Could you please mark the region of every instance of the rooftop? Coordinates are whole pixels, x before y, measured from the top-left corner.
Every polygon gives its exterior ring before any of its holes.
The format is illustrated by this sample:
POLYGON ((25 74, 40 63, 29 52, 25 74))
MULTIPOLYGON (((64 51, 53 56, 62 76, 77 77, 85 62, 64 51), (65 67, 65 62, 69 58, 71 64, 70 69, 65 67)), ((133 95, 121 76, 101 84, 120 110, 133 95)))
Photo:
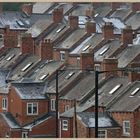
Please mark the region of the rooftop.
POLYGON ((13 86, 15 89, 20 98, 24 100, 37 99, 46 99, 44 90, 44 86, 45 88, 44 84, 34 83, 13 83, 13 86))
POLYGON ((119 39, 113 39, 115 40, 111 40, 108 42, 100 49, 96 52, 95 51, 94 57, 95 61, 103 61, 104 58, 107 58, 113 54, 121 45, 121 43, 119 39))
POLYGON ((135 82, 129 86, 129 87, 122 96, 115 101, 109 109, 109 111, 114 112, 118 111, 121 112, 132 112, 136 110, 140 105, 140 82, 138 81, 135 82))
MULTIPOLYGON (((99 113, 98 116, 98 127, 100 128, 115 127, 119 127, 118 123, 112 118, 107 114, 105 113, 99 113)), ((91 112, 79 112, 81 113, 77 113, 77 118, 84 123, 85 126, 89 128, 94 128, 95 126, 95 113, 91 112)))

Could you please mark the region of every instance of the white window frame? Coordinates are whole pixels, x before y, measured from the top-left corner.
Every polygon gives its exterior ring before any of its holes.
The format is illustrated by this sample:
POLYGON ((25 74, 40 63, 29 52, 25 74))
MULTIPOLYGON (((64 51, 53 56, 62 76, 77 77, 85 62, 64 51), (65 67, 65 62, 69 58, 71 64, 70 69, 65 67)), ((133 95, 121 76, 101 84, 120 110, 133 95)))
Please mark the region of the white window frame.
POLYGON ((65 105, 65 111, 67 111, 71 108, 70 107, 69 105, 65 105))
POLYGON ((22 132, 22 138, 29 138, 28 137, 28 132, 22 132), (24 136, 25 134, 25 137, 24 136))
POLYGON ((31 103, 27 103, 27 115, 38 115, 38 103, 36 102, 29 102, 31 103), (37 112, 35 113, 33 113, 33 108, 34 104, 36 104, 37 110, 37 112), (31 113, 28 112, 28 108, 30 104, 31 106, 31 113))
POLYGON ((50 107, 51 105, 51 111, 55 111, 56 109, 56 99, 51 99, 50 107))
POLYGON ((62 130, 67 131, 68 131, 68 120, 62 120, 62 130))
POLYGON ((130 125, 130 121, 126 120, 128 121, 124 120, 126 121, 123 121, 123 134, 126 135, 131 135, 129 134, 131 133, 126 131, 126 129, 129 129, 130 132, 131 127, 130 125), (127 128, 125 123, 129 123, 129 128, 128 126, 127 128))
POLYGON ((107 130, 98 130, 98 134, 98 138, 107 138, 107 130), (100 134, 99 132, 102 132, 100 131, 105 132, 104 134, 100 134))
POLYGON ((2 108, 3 110, 7 110, 8 102, 7 98, 2 98, 2 108))
POLYGON ((64 61, 65 59, 65 51, 60 51, 60 60, 64 61))

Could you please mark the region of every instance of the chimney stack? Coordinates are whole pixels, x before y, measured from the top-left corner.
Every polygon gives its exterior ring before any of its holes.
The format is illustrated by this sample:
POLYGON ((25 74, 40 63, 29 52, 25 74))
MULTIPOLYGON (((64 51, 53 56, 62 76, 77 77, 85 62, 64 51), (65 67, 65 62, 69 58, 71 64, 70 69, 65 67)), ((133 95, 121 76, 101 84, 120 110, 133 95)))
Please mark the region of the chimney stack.
POLYGON ((140 2, 136 2, 132 3, 132 10, 133 12, 140 11, 140 2))
POLYGON ((78 28, 79 23, 78 19, 79 21, 78 16, 72 16, 72 15, 68 17, 69 23, 71 29, 75 29, 78 28))
POLYGON ((114 27, 111 22, 107 22, 106 24, 105 22, 105 26, 104 24, 102 31, 103 29, 103 36, 105 40, 114 39, 114 32, 113 34, 114 27))
POLYGON ((4 35, 4 47, 9 48, 13 48, 17 47, 18 43, 18 36, 16 32, 12 32, 10 29, 10 27, 8 24, 5 28, 4 35))
MULTIPOLYGON (((139 81, 140 79, 140 73, 135 71, 131 71, 133 72, 129 71, 128 74, 129 80, 130 82, 139 81)), ((131 62, 133 63, 129 64, 129 68, 140 68, 140 63, 135 62, 131 62)))
POLYGON ((63 8, 58 8, 60 9, 56 8, 58 9, 54 9, 53 14, 53 22, 56 23, 61 23, 63 19, 63 8))
POLYGON ((32 15, 33 5, 31 4, 23 4, 21 7, 21 11, 29 16, 32 15))
POLYGON ((94 12, 93 8, 89 7, 85 12, 85 15, 89 17, 93 17, 94 16, 94 12))
POLYGON ((21 50, 22 54, 26 54, 30 53, 33 54, 34 46, 34 41, 30 33, 24 33, 22 34, 21 43, 22 43, 21 46, 21 50))
MULTIPOLYGON (((102 63, 101 66, 103 71, 110 71, 114 70, 118 68, 118 60, 115 58, 105 58, 102 63)), ((111 76, 112 75, 117 75, 117 71, 113 72, 108 72, 104 73, 105 78, 107 78, 111 76)))
POLYGON ((80 69, 93 69, 94 67, 94 55, 93 50, 90 50, 89 48, 89 52, 85 52, 87 53, 83 52, 81 53, 80 56, 80 69))
POLYGON ((112 10, 117 10, 115 9, 120 8, 120 6, 124 3, 120 2, 111 2, 111 6, 112 10))
POLYGON ((40 55, 39 53, 41 59, 44 60, 44 59, 51 60, 53 59, 53 45, 51 40, 49 39, 45 39, 47 40, 43 40, 41 43, 40 51, 40 55))
POLYGON ((132 44, 133 42, 133 31, 131 27, 132 26, 128 26, 122 30, 122 35, 121 36, 123 45, 125 45, 125 46, 129 44, 132 44))
POLYGON ((86 24, 86 28, 85 26, 86 30, 86 32, 89 34, 96 33, 96 23, 92 21, 88 21, 86 24))

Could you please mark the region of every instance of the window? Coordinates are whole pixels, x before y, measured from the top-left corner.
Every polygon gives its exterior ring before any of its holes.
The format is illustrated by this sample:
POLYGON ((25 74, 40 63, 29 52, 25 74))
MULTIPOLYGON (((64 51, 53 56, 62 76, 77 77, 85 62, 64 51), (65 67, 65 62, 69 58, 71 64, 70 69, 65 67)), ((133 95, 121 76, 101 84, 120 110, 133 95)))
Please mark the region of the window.
POLYGON ((134 96, 140 89, 140 88, 136 88, 131 94, 131 96, 134 96))
POLYGON ((69 79, 71 77, 76 73, 74 72, 70 72, 65 78, 65 79, 69 79))
POLYGON ((60 51, 60 58, 63 62, 65 59, 65 51, 60 51))
POLYGON ((22 132, 22 138, 28 138, 28 132, 22 132))
POLYGON ((45 74, 43 75, 38 79, 41 80, 42 80, 46 78, 49 74, 45 74))
POLYGON ((51 111, 55 111, 55 99, 51 99, 51 111))
POLYGON ((107 136, 107 131, 105 130, 98 130, 98 137, 101 138, 106 138, 107 136))
POLYGON ((90 46, 91 45, 89 45, 85 46, 82 50, 82 51, 86 51, 90 46))
POLYGON ((116 91, 121 87, 121 84, 120 84, 116 86, 108 93, 111 94, 112 94, 116 91))
POLYGON ((16 55, 13 54, 6 59, 8 61, 9 61, 16 55))
POLYGON ((130 121, 123 121, 123 134, 130 135, 130 121))
POLYGON ((65 107, 65 111, 69 110, 69 105, 66 105, 65 107))
POLYGON ((107 47, 99 53, 99 55, 103 55, 109 48, 110 47, 107 47))
POLYGON ((100 71, 100 66, 101 68, 100 64, 95 64, 95 69, 96 71, 100 71))
POLYGON ((2 101, 2 108, 3 110, 7 110, 7 98, 3 98, 2 101))
POLYGON ((63 130, 67 131, 68 129, 68 120, 62 120, 62 130, 63 130))
POLYGON ((37 115, 38 113, 38 103, 27 103, 27 115, 37 115))

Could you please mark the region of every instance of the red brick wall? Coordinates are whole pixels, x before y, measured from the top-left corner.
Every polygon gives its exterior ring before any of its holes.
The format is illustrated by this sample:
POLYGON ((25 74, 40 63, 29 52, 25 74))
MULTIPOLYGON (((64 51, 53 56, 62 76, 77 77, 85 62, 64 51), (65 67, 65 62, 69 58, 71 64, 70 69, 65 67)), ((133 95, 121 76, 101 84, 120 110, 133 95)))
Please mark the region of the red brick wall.
POLYGON ((31 4, 23 4, 21 7, 21 11, 27 13, 25 14, 31 15, 32 13, 33 5, 31 4))
POLYGON ((10 128, 5 121, 2 116, 1 114, 0 116, 0 137, 3 138, 4 138, 7 132, 10 134, 10 128))
POLYGON ((12 130, 11 133, 10 137, 13 138, 21 138, 22 136, 21 130, 12 130))
POLYGON ((29 130, 29 137, 32 135, 51 135, 51 134, 55 135, 56 131, 56 122, 55 124, 56 121, 54 117, 52 117, 50 118, 44 122, 34 127, 33 126, 31 133, 29 130))
MULTIPOLYGON (((79 67, 80 65, 80 60, 81 59, 77 60, 77 56, 69 56, 68 59, 68 64, 72 66, 76 66, 79 67)), ((80 58, 80 57, 79 56, 79 58, 80 58)))
POLYGON ((61 99, 59 101, 59 112, 61 113, 65 112, 65 106, 68 105, 69 105, 69 108, 72 108, 74 105, 74 101, 72 100, 67 100, 63 99, 65 100, 61 99))
POLYGON ((21 100, 18 95, 17 95, 15 90, 12 88, 9 94, 9 110, 18 122, 22 125, 23 125, 27 123, 28 123, 34 119, 36 119, 36 118, 45 114, 48 112, 48 100, 21 100), (27 114, 27 102, 38 102, 38 115, 29 116, 25 115, 27 114), (16 113, 18 113, 18 115, 16 118, 16 113))
POLYGON ((63 118, 59 119, 61 120, 61 137, 64 138, 72 138, 73 136, 73 119, 71 118, 63 118), (62 120, 68 120, 68 131, 66 131, 62 130, 62 120))
POLYGON ((123 113, 123 112, 118 113, 120 112, 114 112, 112 113, 111 113, 113 118, 121 125, 119 126, 123 126, 123 121, 126 120, 130 121, 130 125, 131 129, 130 136, 125 136, 127 135, 122 134, 122 137, 129 137, 133 138, 134 136, 134 114, 129 112, 124 113, 126 112, 123 113))
POLYGON ((134 11, 140 11, 140 2, 136 2, 132 3, 132 11, 136 12, 134 11))

